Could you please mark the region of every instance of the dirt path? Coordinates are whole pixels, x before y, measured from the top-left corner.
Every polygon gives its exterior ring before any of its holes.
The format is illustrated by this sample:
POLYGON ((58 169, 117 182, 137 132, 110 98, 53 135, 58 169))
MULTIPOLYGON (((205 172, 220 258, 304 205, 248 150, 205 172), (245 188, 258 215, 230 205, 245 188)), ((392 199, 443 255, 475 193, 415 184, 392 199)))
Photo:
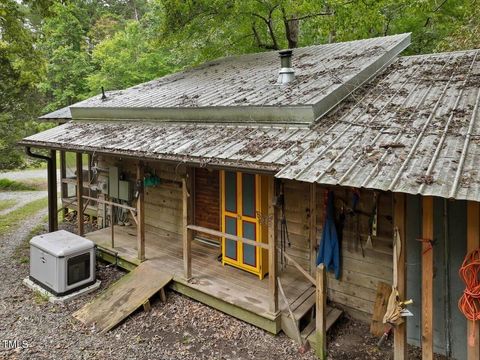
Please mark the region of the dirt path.
POLYGON ((41 179, 46 180, 47 178, 47 170, 45 169, 30 169, 26 170, 11 171, 5 172, 0 172, 0 178, 3 178, 16 181, 20 181, 36 179, 41 179))
MULTIPOLYGON (((8 266, 8 263, 12 258, 16 248, 19 247, 29 234, 38 224, 42 224, 42 220, 47 214, 47 209, 45 209, 32 216, 21 224, 15 229, 13 229, 3 236, 0 236, 0 265, 2 269, 6 266, 8 266)), ((6 289, 0 285, 0 301, 1 301, 3 293, 6 289)))

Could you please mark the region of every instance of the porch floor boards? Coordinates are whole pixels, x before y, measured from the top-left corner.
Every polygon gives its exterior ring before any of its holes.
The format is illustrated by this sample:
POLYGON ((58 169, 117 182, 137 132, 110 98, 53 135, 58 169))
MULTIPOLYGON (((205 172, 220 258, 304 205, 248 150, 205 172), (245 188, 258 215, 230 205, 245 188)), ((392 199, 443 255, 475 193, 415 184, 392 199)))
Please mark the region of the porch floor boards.
MULTIPOLYGON (((192 247, 192 279, 189 283, 184 277, 183 270, 183 250, 181 237, 167 237, 146 231, 145 236, 145 255, 151 266, 173 274, 173 280, 186 286, 200 291, 268 319, 273 320, 279 315, 269 313, 269 306, 268 275, 264 280, 259 280, 258 276, 228 265, 223 266, 217 259, 221 249, 193 240, 192 247)), ((88 234, 85 236, 100 246, 117 252, 118 256, 133 263, 138 263, 137 256, 136 227, 115 226, 115 247, 111 249, 111 228, 105 228, 88 234)), ((292 266, 288 266, 279 274, 289 303, 293 303, 313 286, 297 269, 292 266)), ((286 306, 283 301, 279 301, 280 310, 284 310, 286 306)))

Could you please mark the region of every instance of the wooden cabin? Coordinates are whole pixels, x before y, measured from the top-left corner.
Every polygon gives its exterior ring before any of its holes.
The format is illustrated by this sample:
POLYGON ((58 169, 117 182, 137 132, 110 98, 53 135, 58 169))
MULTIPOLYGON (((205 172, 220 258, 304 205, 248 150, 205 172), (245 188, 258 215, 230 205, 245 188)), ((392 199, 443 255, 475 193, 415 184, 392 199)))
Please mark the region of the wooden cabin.
POLYGON ((66 123, 22 140, 22 146, 51 149, 51 166, 55 166, 55 151, 60 151, 63 170, 65 159, 76 153, 76 177, 61 183, 75 183, 76 193, 69 197, 79 213, 78 231, 83 234, 83 211, 94 204, 99 230, 84 235, 98 245, 99 257, 129 270, 146 261, 173 276, 172 289, 271 332, 285 331, 289 336, 313 337, 315 327, 328 328, 341 312, 370 323, 380 282, 391 284, 395 277, 400 300, 414 299, 408 308, 414 315, 395 329, 395 359, 406 359, 406 342, 422 347, 423 359, 432 359, 435 352, 461 359, 479 359, 478 323, 467 321, 456 305, 466 286, 456 276, 466 254, 480 245, 479 139, 480 61, 477 51, 398 57, 410 42, 409 34, 342 43, 293 49, 293 57, 281 65, 276 52, 224 58, 121 91, 112 91, 70 106, 66 123), (339 279, 329 272, 325 287, 316 263, 324 225, 327 194, 333 193, 341 262, 339 279), (403 249, 394 270, 393 235, 397 232, 403 249), (319 287, 325 289, 329 307, 320 306, 324 299, 319 287), (475 344, 467 344, 468 334, 476 334, 475 344), (86 194, 84 188, 94 191, 95 196, 86 194))

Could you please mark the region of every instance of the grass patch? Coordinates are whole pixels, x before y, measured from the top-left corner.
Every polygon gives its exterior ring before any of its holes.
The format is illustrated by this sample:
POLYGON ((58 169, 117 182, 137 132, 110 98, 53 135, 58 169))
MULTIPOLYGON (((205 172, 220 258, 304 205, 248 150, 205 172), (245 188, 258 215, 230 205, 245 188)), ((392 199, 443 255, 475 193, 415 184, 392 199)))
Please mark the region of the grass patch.
MULTIPOLYGON (((43 224, 39 224, 32 229, 20 245, 18 245, 14 252, 13 257, 16 260, 21 264, 29 264, 29 254, 30 246, 29 241, 35 236, 45 233, 46 229, 45 224, 41 223, 43 224)), ((48 220, 48 216, 42 220, 42 222, 46 222, 48 220)))
POLYGON ((4 235, 6 233, 10 230, 20 225, 21 222, 27 219, 41 210, 47 207, 48 203, 48 198, 42 198, 29 203, 22 207, 0 217, 0 235, 4 235))
POLYGON ((34 299, 35 303, 39 305, 47 303, 49 300, 49 296, 37 290, 34 293, 34 299))
POLYGON ((17 202, 16 200, 12 199, 9 199, 5 200, 0 200, 0 211, 8 209, 14 206, 17 202))
POLYGON ((0 179, 0 191, 33 191, 38 190, 38 185, 34 184, 36 183, 24 182, 16 181, 8 179, 0 179))

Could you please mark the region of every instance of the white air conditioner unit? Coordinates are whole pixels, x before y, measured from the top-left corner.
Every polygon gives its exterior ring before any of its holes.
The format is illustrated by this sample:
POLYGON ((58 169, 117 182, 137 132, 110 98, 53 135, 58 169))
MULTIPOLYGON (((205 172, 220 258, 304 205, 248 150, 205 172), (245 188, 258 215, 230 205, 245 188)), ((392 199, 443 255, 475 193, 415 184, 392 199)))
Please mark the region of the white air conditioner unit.
POLYGON ((33 237, 30 242, 30 279, 43 288, 57 296, 61 296, 66 295, 95 283, 95 248, 93 242, 77 235, 63 230, 53 232, 33 237))

